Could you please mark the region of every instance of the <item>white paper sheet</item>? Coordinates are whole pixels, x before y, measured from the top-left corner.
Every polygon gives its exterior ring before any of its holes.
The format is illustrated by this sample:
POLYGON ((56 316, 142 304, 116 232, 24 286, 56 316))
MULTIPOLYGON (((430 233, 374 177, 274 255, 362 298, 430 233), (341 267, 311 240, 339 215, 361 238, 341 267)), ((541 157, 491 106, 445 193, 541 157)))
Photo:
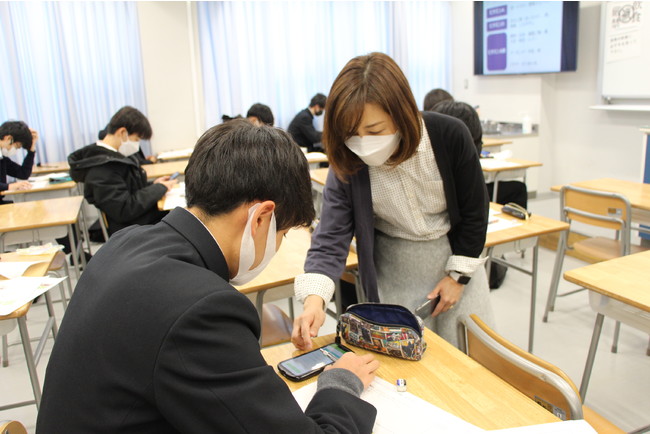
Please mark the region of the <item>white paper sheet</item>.
POLYGON ((518 226, 523 223, 515 220, 504 219, 497 217, 490 217, 489 224, 488 223, 487 233, 494 232, 518 226))
POLYGON ((61 282, 64 278, 40 277, 19 277, 11 280, 0 281, 0 315, 7 315, 13 312, 31 300, 44 293, 57 284, 61 282))
POLYGON ((186 207, 185 186, 185 182, 179 183, 177 187, 172 188, 165 196, 163 210, 170 210, 176 207, 186 207))
MULTIPOLYGON (((360 397, 375 406, 377 410, 377 417, 373 430, 373 434, 400 434, 407 433, 411 434, 428 433, 475 433, 485 431, 427 402, 408 392, 398 392, 395 386, 384 380, 377 377, 360 397)), ((292 393, 304 412, 316 391, 317 384, 314 382, 292 393)))
POLYGON ((521 427, 488 431, 491 433, 516 434, 570 434, 597 433, 585 420, 570 420, 572 421, 567 421, 543 424, 521 427))
POLYGON ((32 265, 46 261, 31 261, 27 262, 5 261, 0 261, 0 275, 8 279, 13 279, 22 276, 27 269, 32 265))
POLYGON ((162 160, 167 159, 183 158, 187 157, 188 158, 190 157, 192 153, 194 148, 185 148, 187 149, 182 149, 178 150, 170 151, 163 152, 158 154, 157 158, 162 160))
POLYGON ((480 162, 483 169, 502 169, 511 168, 519 165, 517 163, 496 159, 481 159, 480 162))

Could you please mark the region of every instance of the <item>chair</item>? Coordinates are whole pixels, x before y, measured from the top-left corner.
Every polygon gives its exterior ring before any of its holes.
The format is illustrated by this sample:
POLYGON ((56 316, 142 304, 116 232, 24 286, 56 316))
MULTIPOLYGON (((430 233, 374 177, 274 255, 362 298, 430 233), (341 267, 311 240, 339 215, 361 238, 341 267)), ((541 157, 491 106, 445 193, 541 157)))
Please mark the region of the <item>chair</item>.
POLYGON ((0 434, 27 434, 27 430, 23 424, 17 421, 0 421, 0 434))
POLYGON ((261 334, 261 346, 265 347, 287 342, 291 341, 291 334, 293 325, 291 320, 284 311, 274 304, 267 303, 263 305, 262 325, 261 334))
MULTIPOLYGON (((574 250, 581 258, 590 263, 595 263, 647 250, 643 247, 631 244, 631 206, 629 201, 625 196, 615 193, 593 190, 568 185, 562 187, 560 200, 561 220, 571 225, 576 222, 593 226, 606 230, 613 231, 613 236, 609 238, 601 236, 592 237, 575 242, 572 246, 568 246, 567 239, 569 231, 563 231, 560 236, 548 298, 543 318, 543 322, 548 322, 549 312, 554 310, 556 298, 572 294, 584 290, 584 288, 557 295, 564 257, 567 250, 574 250)), ((612 348, 612 352, 616 352, 620 325, 617 320, 612 348)))
POLYGON ((623 431, 601 416, 582 404, 581 398, 575 385, 565 373, 555 366, 514 345, 496 333, 477 316, 473 314, 464 319, 465 333, 465 353, 492 372, 562 420, 585 419, 598 433, 623 433, 623 431))

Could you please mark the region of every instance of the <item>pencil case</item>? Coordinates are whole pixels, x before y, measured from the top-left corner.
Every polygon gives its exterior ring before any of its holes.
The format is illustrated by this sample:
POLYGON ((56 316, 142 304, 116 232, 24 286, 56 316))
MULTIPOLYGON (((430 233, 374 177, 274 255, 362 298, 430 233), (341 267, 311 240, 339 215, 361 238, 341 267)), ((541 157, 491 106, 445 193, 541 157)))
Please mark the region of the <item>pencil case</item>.
POLYGON ((424 327, 421 319, 416 316, 404 306, 378 303, 361 303, 349 306, 339 319, 337 327, 337 342, 340 342, 341 336, 348 344, 369 350, 409 360, 420 360, 427 346, 423 336, 424 327))

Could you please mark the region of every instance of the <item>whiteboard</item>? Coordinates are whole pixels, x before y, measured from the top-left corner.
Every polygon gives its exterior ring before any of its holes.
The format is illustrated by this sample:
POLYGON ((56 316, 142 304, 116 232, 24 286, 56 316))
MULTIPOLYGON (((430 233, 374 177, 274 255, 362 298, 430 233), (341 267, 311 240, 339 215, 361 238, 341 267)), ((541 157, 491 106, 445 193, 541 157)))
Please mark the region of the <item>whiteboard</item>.
POLYGON ((606 98, 617 98, 650 99, 650 4, 638 1, 624 1, 620 2, 604 2, 602 6, 602 54, 601 58, 602 66, 602 96, 606 98))

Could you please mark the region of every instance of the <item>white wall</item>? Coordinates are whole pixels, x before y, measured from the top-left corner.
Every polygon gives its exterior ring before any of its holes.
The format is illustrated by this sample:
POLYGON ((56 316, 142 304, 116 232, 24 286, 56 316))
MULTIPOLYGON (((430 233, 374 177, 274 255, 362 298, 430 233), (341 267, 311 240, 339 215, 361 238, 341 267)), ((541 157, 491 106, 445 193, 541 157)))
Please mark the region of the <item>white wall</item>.
POLYGON ((147 116, 151 123, 154 134, 151 141, 153 153, 193 146, 201 133, 203 98, 200 82, 199 69, 191 67, 196 64, 197 58, 192 56, 193 51, 198 52, 195 29, 191 23, 197 21, 188 19, 194 12, 187 2, 137 2, 147 107, 147 116))
POLYGON ((528 114, 533 122, 541 125, 538 143, 517 140, 511 148, 516 157, 541 161, 544 165, 536 171, 535 188, 539 194, 545 192, 554 184, 603 177, 610 177, 636 181, 641 181, 642 134, 638 131, 640 126, 650 124, 650 112, 609 112, 593 110, 589 106, 600 103, 599 80, 600 2, 581 2, 578 56, 578 71, 550 74, 491 77, 473 75, 473 2, 462 1, 452 3, 453 25, 453 94, 459 100, 479 106, 482 119, 520 122, 524 113, 528 114))

